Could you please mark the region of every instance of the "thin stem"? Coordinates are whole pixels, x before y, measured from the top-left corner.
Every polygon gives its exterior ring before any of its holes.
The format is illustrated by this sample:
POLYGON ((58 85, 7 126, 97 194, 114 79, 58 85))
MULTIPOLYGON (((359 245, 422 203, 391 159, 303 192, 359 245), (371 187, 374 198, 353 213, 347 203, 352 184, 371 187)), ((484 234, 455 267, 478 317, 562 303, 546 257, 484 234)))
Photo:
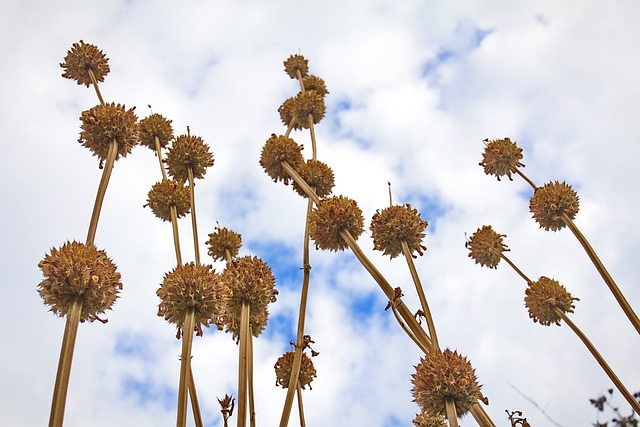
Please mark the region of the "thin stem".
POLYGON ((49 422, 49 427, 62 427, 70 374, 75 344, 83 303, 81 299, 77 298, 71 303, 66 318, 66 323, 62 342, 60 355, 53 396, 49 422))
POLYGON ((89 76, 92 82, 92 84, 94 88, 100 103, 104 107, 105 103, 98 86, 98 83, 92 70, 89 67, 88 72, 89 76))
POLYGON ((320 199, 315 192, 297 172, 294 168, 289 165, 285 160, 281 164, 282 167, 287 173, 301 188, 305 193, 309 199, 313 201, 316 205, 319 204, 320 199))
POLYGON ((412 340, 425 354, 429 353, 430 349, 423 346, 423 344, 418 340, 410 329, 409 329, 401 318, 396 308, 392 305, 392 311, 397 321, 403 330, 412 340))
POLYGON ((624 312, 638 333, 640 334, 640 320, 611 276, 586 238, 568 215, 564 212, 562 212, 562 219, 583 247, 588 256, 605 282, 609 289, 624 312))
POLYGON ((526 283, 532 283, 532 282, 517 266, 502 253, 500 255, 501 259, 502 259, 506 262, 524 279, 526 283))
POLYGON ((299 381, 298 381, 296 389, 297 393, 298 408, 300 423, 301 427, 305 427, 306 425, 304 413, 303 403, 302 396, 302 391, 301 386, 299 381))
POLYGON ((640 414, 640 403, 637 402, 633 396, 626 388, 595 347, 586 336, 571 320, 564 312, 557 307, 554 307, 554 311, 573 331, 577 335, 593 356, 623 396, 632 407, 636 413, 640 414))
POLYGON ((249 419, 251 427, 256 427, 256 420, 255 401, 254 394, 253 371, 253 336, 251 327, 249 327, 249 332, 247 335, 247 378, 248 390, 249 412, 249 419))
POLYGON ((478 402, 471 407, 470 411, 472 415, 480 427, 496 427, 496 426, 491 419, 482 406, 478 402))
POLYGON ((191 352, 193 340, 193 336, 195 321, 195 312, 193 308, 187 312, 182 327, 182 347, 181 360, 180 379, 178 393, 177 427, 186 427, 187 411, 187 402, 189 382, 189 377, 191 357, 191 352))
POLYGON ((239 367, 238 384, 237 427, 245 427, 247 419, 247 386, 248 382, 247 377, 247 363, 248 361, 247 336, 250 332, 249 323, 250 307, 248 303, 244 302, 241 307, 239 343, 239 367))
POLYGON ((113 168, 117 154, 118 146, 117 142, 114 138, 110 143, 106 160, 105 162, 101 179, 98 189, 90 222, 86 243, 88 245, 92 245, 94 241, 102 205, 113 168))
POLYGON ((188 169, 188 175, 190 191, 191 214, 193 235, 194 249, 196 266, 200 266, 200 258, 198 238, 196 214, 195 199, 194 182, 193 171, 190 166, 188 169))
POLYGON ((534 190, 538 189, 538 188, 533 181, 528 178, 520 169, 516 168, 515 167, 514 172, 523 178, 534 190))
POLYGON ((203 423, 199 404, 195 385, 195 381, 192 369, 189 363, 189 394, 195 422, 196 427, 203 427, 203 423))
POLYGON ((450 427, 459 427, 457 414, 454 401, 452 397, 446 397, 445 400, 446 416, 450 427))
POLYGON ((172 225, 174 245, 176 256, 177 265, 182 265, 181 252, 180 248, 179 235, 178 225, 177 218, 177 209, 175 205, 171 205, 170 208, 170 213, 172 225))
POLYGON ((167 176, 165 168, 162 159, 162 155, 160 143, 158 136, 155 136, 155 148, 156 154, 158 158, 161 172, 163 177, 163 181, 167 180, 167 176))
POLYGON ((312 145, 312 159, 316 161, 316 152, 317 154, 316 145, 316 140, 314 126, 314 122, 312 114, 308 114, 308 124, 310 132, 311 139, 312 145))

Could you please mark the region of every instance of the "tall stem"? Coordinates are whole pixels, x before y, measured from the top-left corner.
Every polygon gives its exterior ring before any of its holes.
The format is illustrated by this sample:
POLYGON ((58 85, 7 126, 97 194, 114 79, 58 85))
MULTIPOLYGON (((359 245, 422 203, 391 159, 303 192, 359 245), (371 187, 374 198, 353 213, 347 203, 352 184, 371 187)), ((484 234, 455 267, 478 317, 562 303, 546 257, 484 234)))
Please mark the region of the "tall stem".
POLYGON ((247 335, 247 381, 248 391, 249 413, 249 421, 251 427, 256 427, 255 397, 254 396, 253 369, 253 338, 252 329, 253 328, 249 327, 249 332, 247 335))
POLYGON ((459 427, 458 420, 457 412, 455 406, 454 399, 448 396, 445 400, 446 416, 450 427, 459 427))
POLYGON ((172 225, 174 246, 175 250, 177 265, 182 265, 182 261, 181 254, 179 238, 179 232, 177 218, 177 209, 175 205, 171 205, 170 208, 170 213, 172 225))
POLYGON ((535 190, 538 188, 533 181, 528 178, 520 169, 516 168, 514 170, 515 174, 516 173, 521 177, 535 190))
POLYGON ((101 105, 105 106, 105 103, 99 88, 98 83, 95 77, 95 75, 91 69, 88 69, 88 73, 91 80, 97 96, 101 105))
POLYGON ((163 177, 163 181, 167 180, 167 176, 162 159, 162 155, 160 143, 158 136, 155 136, 154 139, 155 149, 157 157, 158 157, 160 169, 163 177))
POLYGON ((189 394, 195 422, 196 427, 203 427, 203 422, 202 418, 198 399, 197 394, 193 372, 190 363, 189 368, 189 394))
POLYGON ((94 242, 101 209, 115 161, 118 148, 117 142, 114 138, 110 143, 106 160, 104 166, 103 171, 98 189, 90 222, 86 243, 91 246, 94 242))
POLYGON ((190 166, 188 169, 188 175, 190 191, 191 214, 193 235, 194 249, 196 266, 200 266, 200 258, 198 238, 196 214, 195 199, 194 182, 193 171, 190 166))
POLYGON ((194 309, 190 309, 186 315, 182 327, 182 346, 181 361, 180 380, 178 392, 178 400, 177 427, 186 427, 187 409, 187 401, 189 382, 189 377, 192 345, 195 320, 195 313, 194 309))
POLYGON ((248 345, 247 337, 250 332, 249 326, 250 308, 249 303, 243 302, 241 309, 240 324, 239 347, 239 359, 238 390, 237 423, 238 427, 246 427, 247 405, 247 388, 248 381, 247 377, 248 353, 247 343, 248 345))
POLYGON ((496 427, 496 426, 491 419, 482 406, 478 402, 471 407, 470 411, 472 415, 480 427, 496 427))
POLYGON ((502 259, 506 262, 524 279, 526 283, 532 283, 532 282, 515 264, 503 254, 501 253, 500 255, 501 259, 502 259))
POLYGON ((300 382, 298 382, 296 387, 298 406, 298 410, 300 422, 300 426, 305 427, 306 425, 304 413, 303 403, 302 396, 302 391, 301 387, 300 382))

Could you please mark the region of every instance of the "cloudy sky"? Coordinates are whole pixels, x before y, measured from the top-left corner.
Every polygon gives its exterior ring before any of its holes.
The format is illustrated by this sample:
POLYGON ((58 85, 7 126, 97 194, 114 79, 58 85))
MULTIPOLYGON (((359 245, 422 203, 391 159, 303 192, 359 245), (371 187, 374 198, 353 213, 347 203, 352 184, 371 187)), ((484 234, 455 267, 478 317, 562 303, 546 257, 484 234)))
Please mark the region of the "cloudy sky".
MULTIPOLYGON (((329 90, 326 118, 317 126, 318 158, 332 166, 336 177, 335 193, 355 198, 364 213, 367 228, 373 213, 389 204, 387 181, 392 183, 395 203, 412 203, 429 223, 426 254, 416 261, 443 346, 457 349, 470 359, 491 405, 485 408, 498 426, 509 425, 504 410, 522 410, 533 426, 586 426, 597 418, 588 401, 612 385, 569 327, 544 327, 530 321, 523 302, 525 283, 503 262, 496 271, 480 267, 467 257, 464 238, 486 223, 505 235, 510 257, 529 277, 550 276, 562 282, 579 300, 573 319, 587 334, 632 392, 640 390, 639 338, 569 230, 545 233, 532 219, 527 207, 532 189, 520 179, 497 181, 479 167, 484 140, 509 136, 524 148, 525 173, 538 184, 564 179, 579 192, 581 204, 576 220, 633 306, 640 312, 639 264, 640 234, 632 212, 639 212, 640 101, 639 4, 633 1, 484 1, 470 2, 365 0, 310 2, 278 1, 126 1, 58 2, 3 0, 0 4, 2 166, 0 172, 1 213, 0 330, 6 342, 0 357, 0 420, 2 425, 41 426, 47 424, 64 323, 43 305, 35 289, 42 277, 37 265, 47 251, 70 240, 84 241, 100 175, 97 159, 77 143, 81 112, 98 104, 93 91, 61 77, 60 63, 73 43, 83 39, 106 52, 112 70, 101 87, 104 99, 135 107, 140 119, 155 111, 171 119, 177 135, 189 128, 211 146, 216 162, 196 188, 201 250, 217 222, 243 234, 243 254, 259 255, 272 266, 280 293, 266 331, 255 343, 257 417, 261 426, 277 425, 285 393, 275 386, 273 365, 295 336, 306 202, 288 187, 273 183, 257 164, 262 146, 271 133, 284 133, 276 108, 299 88, 283 71, 283 60, 297 52, 309 59, 311 73, 324 78, 329 90)), ((153 152, 141 146, 115 165, 95 241, 117 263, 125 287, 107 322, 80 325, 65 417, 66 426, 163 426, 175 423, 180 345, 173 326, 156 316, 158 284, 175 263, 170 226, 143 207, 148 190, 161 176, 153 152)), ((421 355, 395 322, 377 285, 350 253, 313 252, 307 330, 321 355, 313 359, 319 376, 304 397, 308 425, 369 426, 408 426, 419 408, 412 401, 410 376, 421 355)), ((221 426, 217 397, 236 393, 237 347, 228 334, 212 330, 194 341, 193 366, 206 426, 221 426)), ((402 286, 408 307, 418 309, 405 261, 374 254, 369 231, 358 240, 366 253, 394 286, 402 286)), ((184 259, 192 261, 190 222, 181 222, 184 259)), ((293 136, 310 156, 308 133, 294 132, 293 136)), ((629 407, 616 392, 618 405, 629 407)), ((470 416, 461 425, 476 425, 470 416)))

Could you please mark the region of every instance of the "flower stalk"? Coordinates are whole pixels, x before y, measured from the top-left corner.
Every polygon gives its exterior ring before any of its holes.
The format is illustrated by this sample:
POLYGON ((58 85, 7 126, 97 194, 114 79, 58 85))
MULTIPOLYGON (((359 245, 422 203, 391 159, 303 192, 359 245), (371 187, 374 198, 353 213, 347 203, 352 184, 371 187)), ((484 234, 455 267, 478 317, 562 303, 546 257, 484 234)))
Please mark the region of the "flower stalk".
POLYGON ((189 385, 193 382, 189 374, 191 370, 191 352, 193 340, 193 335, 195 324, 195 309, 190 309, 186 315, 182 327, 182 343, 181 364, 178 396, 177 427, 186 427, 187 409, 187 400, 189 385))
POLYGON ((114 138, 109 145, 108 152, 101 179, 98 189, 90 222, 86 243, 89 245, 94 243, 99 217, 106 192, 118 151, 118 143, 114 138))

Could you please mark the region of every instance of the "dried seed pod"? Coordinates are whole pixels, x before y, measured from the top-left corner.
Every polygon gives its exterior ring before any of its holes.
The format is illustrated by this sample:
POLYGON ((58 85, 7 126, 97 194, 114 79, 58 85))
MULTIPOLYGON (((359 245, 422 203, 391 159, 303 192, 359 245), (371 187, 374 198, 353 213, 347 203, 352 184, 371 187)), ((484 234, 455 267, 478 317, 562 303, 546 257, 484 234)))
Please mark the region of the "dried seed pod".
POLYGON ((542 276, 538 281, 530 283, 526 290, 525 305, 529 311, 529 316, 534 322, 538 322, 542 325, 548 326, 552 324, 560 325, 561 318, 555 312, 556 307, 565 313, 573 313, 575 308, 574 301, 580 300, 572 296, 558 281, 542 276))
POLYGON ((230 257, 234 259, 237 256, 242 245, 242 239, 240 234, 225 227, 221 228, 218 224, 214 232, 209 234, 209 238, 206 242, 208 249, 208 254, 216 261, 226 259, 226 253, 228 252, 230 257))
POLYGON ((320 96, 325 97, 329 92, 323 79, 320 78, 314 75, 309 75, 303 79, 303 84, 306 91, 314 91, 320 95, 320 96))
POLYGON ((99 250, 93 245, 87 245, 76 241, 68 242, 58 249, 53 248, 38 265, 46 279, 38 284, 38 292, 52 312, 59 316, 65 316, 74 300, 78 299, 82 300, 82 308, 80 318, 80 322, 97 320, 104 321, 98 317, 111 307, 118 297, 119 292, 122 288, 121 277, 116 266, 103 250, 99 250))
MULTIPOLYGON (((258 337, 263 332, 267 325, 269 312, 266 306, 261 310, 250 310, 249 325, 251 333, 254 337, 258 337)), ((233 340, 237 343, 239 342, 240 332, 240 312, 236 313, 226 313, 223 319, 222 325, 226 333, 231 333, 233 340)))
POLYGON ((140 144, 149 148, 155 152, 156 151, 155 142, 155 138, 158 137, 160 148, 165 148, 174 137, 172 125, 171 126, 172 121, 156 113, 154 113, 139 121, 139 136, 140 144))
POLYGON ((100 165, 107 157, 110 143, 116 139, 118 148, 116 159, 126 156, 138 142, 138 130, 137 117, 134 112, 135 106, 127 111, 124 105, 109 103, 111 104, 98 105, 88 110, 83 111, 80 118, 82 122, 80 136, 78 142, 85 147, 90 149, 100 160, 100 165))
POLYGON ((361 235, 364 229, 364 221, 362 212, 354 200, 341 196, 333 196, 333 197, 322 199, 315 209, 313 209, 309 216, 310 228, 310 236, 315 242, 316 247, 325 250, 335 251, 344 250, 347 246, 340 234, 343 231, 348 231, 355 240, 361 235))
POLYGON ((285 126, 289 126, 293 120, 292 128, 298 130, 302 129, 302 125, 295 119, 295 97, 290 97, 285 100, 278 109, 281 120, 285 126))
POLYGON ((293 108, 293 113, 297 124, 306 129, 309 128, 309 122, 308 118, 311 114, 314 124, 319 123, 324 116, 326 111, 324 99, 321 95, 314 91, 306 91, 304 92, 299 92, 294 99, 293 108))
MULTIPOLYGON (((295 353, 294 351, 288 351, 278 358, 274 366, 276 377, 276 386, 280 386, 284 389, 288 388, 294 361, 295 353)), ((303 351, 299 375, 298 379, 301 387, 303 390, 307 385, 311 390, 312 388, 310 384, 317 375, 311 359, 303 351)))
POLYGON ((511 250, 503 243, 503 239, 506 235, 495 232, 490 225, 484 225, 474 233, 466 244, 466 246, 469 250, 469 256, 482 266, 487 266, 490 268, 496 268, 500 261, 502 253, 511 250))
POLYGON ((296 55, 291 55, 284 61, 285 71, 290 78, 295 79, 297 78, 297 71, 300 71, 301 77, 303 78, 307 76, 309 71, 308 62, 309 61, 299 54, 294 54, 296 55))
POLYGON ((190 193, 188 188, 181 183, 173 180, 164 180, 153 185, 149 192, 146 206, 150 207, 155 216, 165 221, 171 221, 171 207, 175 206, 178 219, 189 213, 191 207, 190 202, 190 193))
POLYGON ((415 427, 449 427, 445 417, 441 415, 433 415, 423 412, 417 415, 412 421, 415 427))
POLYGON ((417 210, 412 208, 410 204, 390 206, 381 211, 377 210, 372 219, 370 227, 372 234, 374 246, 374 250, 378 250, 383 251, 384 255, 388 255, 393 259, 402 253, 402 240, 406 242, 413 257, 417 257, 412 252, 417 252, 421 257, 426 247, 421 244, 425 236, 424 231, 428 225, 427 221, 421 219, 420 215, 417 210))
POLYGON ((191 310, 195 310, 195 323, 194 330, 199 337, 203 334, 202 326, 207 327, 212 323, 219 324, 224 312, 227 295, 222 287, 220 277, 210 265, 196 265, 192 262, 187 264, 177 266, 170 272, 165 274, 163 281, 156 294, 160 299, 158 316, 164 317, 167 321, 176 325, 178 329, 178 339, 181 334, 186 315, 191 310))
POLYGON ((485 174, 490 175, 495 175, 499 181, 501 176, 507 175, 509 180, 513 180, 511 174, 515 172, 518 167, 525 166, 519 161, 523 158, 522 149, 508 138, 504 138, 491 141, 485 140, 485 149, 483 155, 483 161, 478 164, 484 167, 485 174))
POLYGON ((184 182, 188 181, 189 169, 191 169, 194 179, 203 179, 207 168, 213 166, 214 162, 213 154, 209 151, 209 147, 200 136, 184 135, 177 136, 168 152, 165 161, 169 175, 179 182, 184 182))
MULTIPOLYGON (((310 159, 301 164, 297 170, 300 175, 310 187, 314 188, 316 195, 320 198, 326 197, 331 193, 335 183, 335 178, 332 169, 326 164, 316 160, 310 159)), ((308 197, 306 194, 298 184, 294 182, 293 185, 293 189, 299 194, 304 197, 308 197)))
POLYGON ((565 182, 554 181, 536 189, 533 196, 530 200, 530 210, 533 214, 533 217, 540 227, 546 230, 556 231, 566 226, 566 225, 561 213, 565 213, 569 218, 573 220, 579 209, 579 198, 576 192, 565 182))
POLYGON ((290 178, 282 167, 282 162, 286 162, 297 171, 304 162, 303 157, 301 152, 303 147, 290 138, 285 136, 272 134, 263 147, 260 160, 260 164, 269 176, 276 182, 282 180, 287 186, 290 178))
POLYGON ((478 400, 483 398, 474 370, 468 360, 463 356, 446 348, 443 352, 433 351, 424 357, 416 367, 416 373, 412 375, 412 382, 414 386, 412 389, 413 399, 421 408, 423 412, 436 415, 446 415, 445 400, 449 398, 453 399, 458 417, 464 416, 478 400))
POLYGON ((103 82, 105 77, 110 71, 108 60, 103 52, 94 45, 85 43, 82 39, 78 43, 73 43, 72 48, 68 50, 63 62, 59 64, 64 70, 62 77, 75 80, 79 86, 83 84, 88 88, 92 83, 88 70, 92 71, 97 82, 103 82))

